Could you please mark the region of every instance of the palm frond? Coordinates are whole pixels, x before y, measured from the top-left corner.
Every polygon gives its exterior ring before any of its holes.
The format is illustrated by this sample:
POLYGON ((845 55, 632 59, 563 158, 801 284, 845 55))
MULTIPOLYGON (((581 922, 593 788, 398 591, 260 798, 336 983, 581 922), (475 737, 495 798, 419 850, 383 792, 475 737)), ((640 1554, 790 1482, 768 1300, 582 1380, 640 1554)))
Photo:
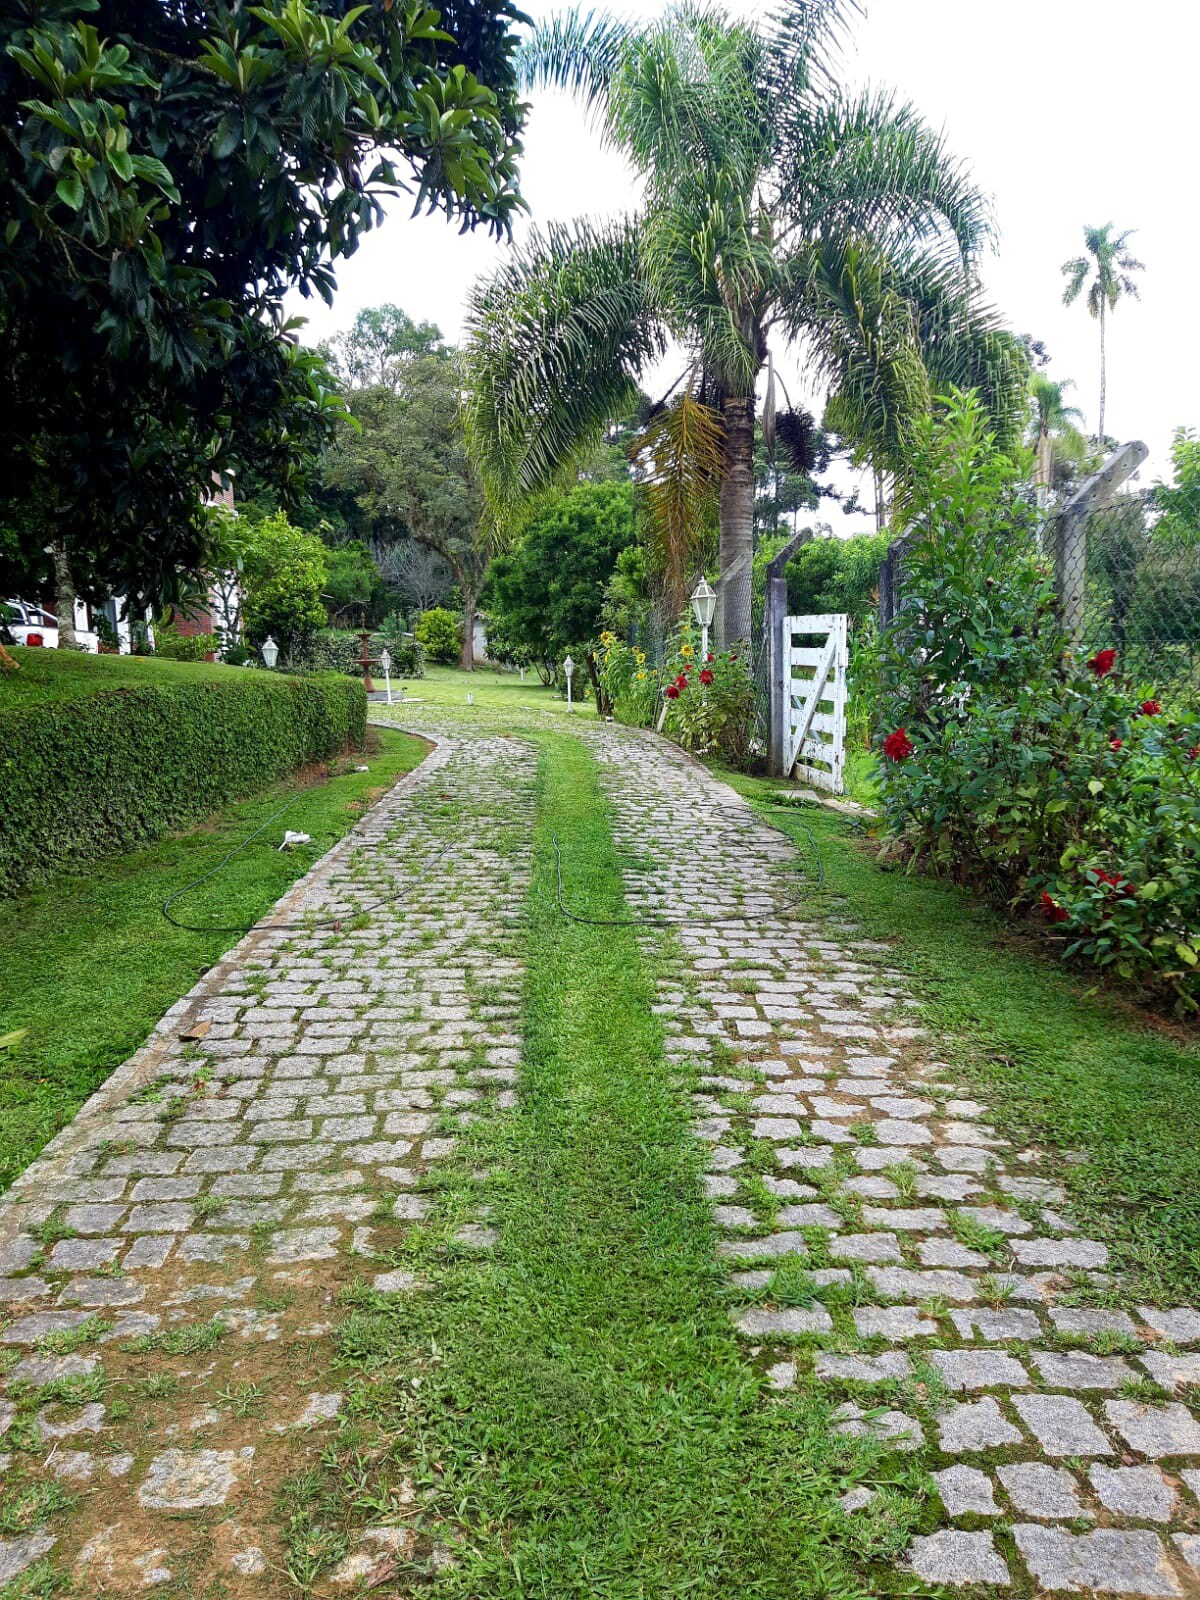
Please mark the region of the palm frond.
POLYGON ((637 375, 665 348, 662 322, 647 287, 641 259, 640 226, 632 220, 597 228, 584 224, 533 235, 492 280, 475 287, 469 302, 465 356, 466 395, 464 413, 468 442, 493 510, 501 519, 526 497, 546 487, 579 452, 597 441, 609 419, 628 413, 638 401, 637 375))
POLYGON ((799 102, 782 122, 776 172, 783 224, 811 237, 827 237, 850 230, 869 234, 882 244, 930 246, 942 240, 965 262, 975 258, 992 232, 992 210, 965 162, 952 155, 944 135, 930 128, 912 105, 884 92, 870 89, 850 98, 836 91, 817 104, 799 102))
POLYGON ((865 240, 811 250, 806 266, 802 307, 795 330, 806 342, 814 367, 831 390, 823 425, 842 435, 859 461, 870 460, 877 466, 899 466, 912 448, 915 427, 931 407, 932 389, 922 356, 913 309, 893 285, 887 260, 865 240))
POLYGON ((767 85, 773 100, 802 93, 817 85, 827 86, 834 81, 838 52, 843 37, 852 19, 864 10, 860 0, 780 0, 766 18, 762 31, 767 47, 767 85))
POLYGON ((521 45, 515 62, 521 89, 558 88, 581 97, 589 107, 605 104, 615 73, 635 32, 631 25, 601 10, 572 8, 538 25, 521 45))
POLYGON ((720 414, 700 400, 693 380, 671 404, 657 412, 648 422, 639 442, 636 460, 646 486, 650 537, 661 568, 672 614, 682 613, 686 607, 689 581, 703 533, 715 517, 724 462, 724 431, 720 414))

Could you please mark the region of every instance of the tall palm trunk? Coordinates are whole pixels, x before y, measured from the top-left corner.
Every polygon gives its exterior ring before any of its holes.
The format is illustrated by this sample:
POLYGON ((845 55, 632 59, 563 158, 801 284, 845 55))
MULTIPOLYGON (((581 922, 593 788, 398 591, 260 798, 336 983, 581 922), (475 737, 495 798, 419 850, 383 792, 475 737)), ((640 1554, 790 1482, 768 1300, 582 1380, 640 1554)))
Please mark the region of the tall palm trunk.
POLYGON ((77 637, 75 629, 75 588, 66 541, 62 537, 53 539, 50 548, 53 563, 55 594, 55 607, 58 617, 58 648, 68 650, 79 650, 83 648, 77 637))
POLYGON ((719 563, 721 580, 718 619, 718 638, 726 648, 737 640, 750 640, 752 622, 752 561, 753 557, 755 401, 753 391, 748 395, 726 396, 723 402, 726 459, 720 497, 720 528, 719 563))

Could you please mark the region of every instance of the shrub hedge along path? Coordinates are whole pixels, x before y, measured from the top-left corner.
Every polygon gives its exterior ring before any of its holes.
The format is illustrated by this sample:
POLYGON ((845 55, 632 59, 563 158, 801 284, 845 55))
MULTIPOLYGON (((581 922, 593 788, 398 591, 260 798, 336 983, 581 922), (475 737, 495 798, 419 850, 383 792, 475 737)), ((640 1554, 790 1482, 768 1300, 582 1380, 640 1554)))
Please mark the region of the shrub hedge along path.
POLYGON ((1200 1588, 1200 1310, 1132 1302, 1099 1242, 1073 1229, 1059 1161, 1004 1139, 943 1063, 885 946, 862 935, 848 906, 817 916, 793 846, 730 789, 652 735, 505 713, 403 707, 395 715, 438 746, 283 903, 205 979, 20 1180, 1 1215, 5 1475, 0 1527, 0 1594, 327 1595, 843 1600, 974 1591, 1190 1596, 1200 1588))

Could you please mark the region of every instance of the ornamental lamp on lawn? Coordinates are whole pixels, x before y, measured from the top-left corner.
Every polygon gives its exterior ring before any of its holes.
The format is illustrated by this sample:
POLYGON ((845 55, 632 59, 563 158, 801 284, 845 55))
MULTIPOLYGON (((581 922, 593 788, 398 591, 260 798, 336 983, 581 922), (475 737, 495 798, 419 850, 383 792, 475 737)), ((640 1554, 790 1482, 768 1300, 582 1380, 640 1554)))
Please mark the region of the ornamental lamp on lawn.
POLYGON ((567 710, 569 714, 573 711, 572 688, 572 681, 575 668, 575 664, 568 653, 563 663, 563 668, 566 679, 567 691, 567 710))
POLYGON ((709 652, 709 632, 715 616, 717 597, 715 590, 709 585, 706 577, 702 575, 691 597, 691 604, 694 616, 702 634, 702 659, 706 660, 709 652))
POLYGON ((393 703, 392 694, 390 683, 390 673, 393 663, 389 652, 385 646, 379 659, 379 664, 385 674, 386 694, 386 702, 390 707, 393 703))
POLYGON ((271 636, 269 635, 261 647, 261 653, 264 664, 268 670, 275 670, 279 655, 279 648, 271 636))

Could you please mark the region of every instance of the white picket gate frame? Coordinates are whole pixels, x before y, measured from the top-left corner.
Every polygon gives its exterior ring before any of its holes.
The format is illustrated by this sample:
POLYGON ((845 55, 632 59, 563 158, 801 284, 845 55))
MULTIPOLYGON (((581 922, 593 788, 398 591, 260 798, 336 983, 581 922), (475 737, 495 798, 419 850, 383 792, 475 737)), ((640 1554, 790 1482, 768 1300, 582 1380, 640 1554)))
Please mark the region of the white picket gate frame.
POLYGON ((848 663, 848 617, 844 614, 789 616, 784 620, 784 638, 787 660, 785 677, 787 719, 784 770, 802 781, 839 795, 844 792, 848 663), (797 643, 814 637, 822 639, 820 644, 797 643))

